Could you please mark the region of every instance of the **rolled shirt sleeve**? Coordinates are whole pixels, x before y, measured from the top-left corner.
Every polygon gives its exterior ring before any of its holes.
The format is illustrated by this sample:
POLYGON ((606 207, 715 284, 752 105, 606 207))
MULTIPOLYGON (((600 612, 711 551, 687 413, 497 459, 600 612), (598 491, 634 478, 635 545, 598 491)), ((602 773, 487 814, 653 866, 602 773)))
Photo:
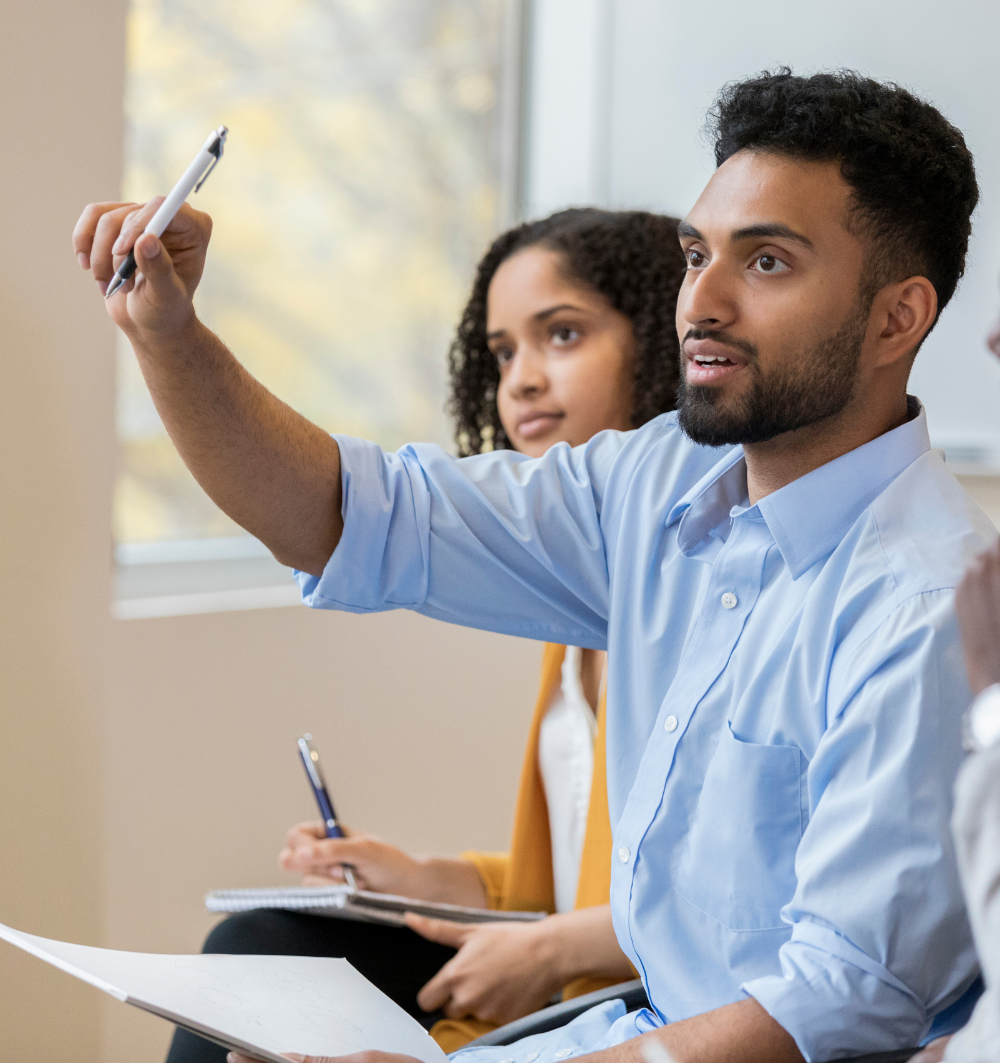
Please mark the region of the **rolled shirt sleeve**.
POLYGON ((376 444, 337 435, 342 467, 344 534, 320 578, 297 573, 305 602, 312 606, 360 612, 407 608, 441 620, 525 637, 606 649, 609 581, 601 514, 604 486, 628 433, 604 432, 579 449, 557 444, 542 458, 532 460, 508 450, 456 460, 435 445, 408 445, 395 454, 382 451, 376 444))
POLYGON ((904 602, 853 652, 831 669, 831 687, 845 691, 842 705, 831 702, 829 724, 806 771, 810 816, 794 861, 798 887, 781 917, 792 925, 791 937, 779 950, 781 974, 757 978, 742 985, 793 1037, 807 1060, 826 1060, 849 1054, 853 1044, 866 1053, 917 1045, 929 1035, 932 1017, 957 1001, 976 979, 978 965, 961 896, 950 832, 951 786, 961 755, 960 721, 965 682, 950 590, 918 595, 904 602))

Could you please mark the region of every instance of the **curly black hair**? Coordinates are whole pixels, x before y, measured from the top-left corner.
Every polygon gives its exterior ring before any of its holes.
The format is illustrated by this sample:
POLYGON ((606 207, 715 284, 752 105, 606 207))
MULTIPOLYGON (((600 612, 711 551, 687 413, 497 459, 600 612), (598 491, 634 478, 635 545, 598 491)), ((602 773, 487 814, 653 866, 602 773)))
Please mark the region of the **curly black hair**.
POLYGON ((714 136, 716 164, 720 165, 740 150, 778 154, 815 161, 836 161, 853 195, 851 226, 868 240, 872 253, 861 278, 862 297, 870 301, 881 287, 918 274, 930 280, 938 294, 938 314, 949 302, 964 271, 973 214, 979 195, 973 158, 960 131, 929 103, 894 83, 883 83, 849 70, 835 70, 802 77, 785 67, 724 86, 708 116, 708 132, 714 136))
POLYGON ((675 406, 679 374, 679 345, 675 324, 675 303, 686 266, 677 242, 678 219, 641 211, 610 211, 592 208, 562 210, 544 219, 519 225, 497 237, 479 264, 471 292, 449 352, 450 394, 447 409, 454 419, 456 444, 461 457, 481 452, 485 444, 497 449, 510 447, 497 410, 498 364, 486 341, 488 288, 497 269, 508 257, 530 246, 543 246, 559 253, 564 276, 603 295, 615 309, 630 319, 635 340, 636 359, 631 422, 636 427, 675 406))

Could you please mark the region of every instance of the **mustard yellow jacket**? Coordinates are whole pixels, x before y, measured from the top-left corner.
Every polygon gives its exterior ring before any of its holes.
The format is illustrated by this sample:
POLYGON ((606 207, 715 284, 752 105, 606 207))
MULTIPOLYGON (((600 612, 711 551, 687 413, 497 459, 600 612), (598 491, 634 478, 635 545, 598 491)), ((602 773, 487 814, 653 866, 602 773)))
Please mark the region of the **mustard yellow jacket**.
MULTIPOLYGON (((565 646, 545 644, 539 693, 530 729, 518 789, 510 852, 505 853, 467 852, 461 856, 475 865, 486 887, 491 909, 555 912, 551 841, 547 806, 539 763, 538 748, 541 723, 560 685, 565 646)), ((575 907, 579 909, 609 903, 612 844, 607 795, 605 739, 606 723, 606 699, 602 697, 599 705, 594 750, 594 770, 575 907)), ((456 1050, 469 1041, 496 1027, 492 1024, 473 1019, 439 1021, 431 1030, 432 1035, 446 1053, 456 1050)), ((563 989, 565 999, 614 984, 615 980, 584 978, 576 979, 563 989)))

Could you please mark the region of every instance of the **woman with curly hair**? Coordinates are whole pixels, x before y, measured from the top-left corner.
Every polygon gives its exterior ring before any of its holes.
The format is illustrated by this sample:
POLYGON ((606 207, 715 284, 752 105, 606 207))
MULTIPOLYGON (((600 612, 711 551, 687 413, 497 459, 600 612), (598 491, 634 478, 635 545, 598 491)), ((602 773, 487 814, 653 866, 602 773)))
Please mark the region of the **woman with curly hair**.
MULTIPOLYGON (((258 911, 232 916, 213 929, 204 946, 206 952, 342 956, 424 1024, 447 1052, 480 1034, 546 1005, 557 991, 569 997, 636 976, 615 938, 609 906, 611 846, 604 759, 604 652, 547 644, 543 658, 541 686, 522 768, 510 853, 465 853, 459 858, 413 857, 371 835, 351 831, 346 839, 327 839, 319 822, 292 827, 280 859, 286 869, 304 872, 306 885, 343 881, 342 865, 352 865, 360 889, 506 911, 533 910, 552 913, 542 922, 463 925, 407 915, 407 927, 390 927, 277 911, 258 911)), ((459 455, 465 458, 493 448, 511 448, 538 459, 553 445, 581 446, 600 430, 627 431, 674 407, 679 373, 679 345, 674 321, 676 298, 686 268, 676 238, 677 220, 645 212, 572 209, 515 228, 499 236, 482 259, 449 356, 452 412, 459 455)), ((167 1063, 222 1061, 226 1051, 178 1030, 167 1063)))

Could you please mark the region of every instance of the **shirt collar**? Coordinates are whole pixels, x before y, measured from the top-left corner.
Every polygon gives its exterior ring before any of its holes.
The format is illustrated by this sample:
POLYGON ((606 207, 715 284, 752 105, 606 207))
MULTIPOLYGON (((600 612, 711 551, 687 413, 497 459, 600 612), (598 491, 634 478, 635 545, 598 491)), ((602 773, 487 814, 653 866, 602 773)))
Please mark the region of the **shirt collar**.
MULTIPOLYGON (((906 423, 812 471, 760 500, 756 507, 767 524, 784 561, 795 579, 833 550, 866 507, 912 462, 930 449, 925 410, 917 398, 907 396, 911 417, 906 423)), ((741 446, 730 451, 672 508, 665 521, 668 526, 678 520, 678 547, 687 555, 735 508, 746 501, 746 465, 741 446)))

